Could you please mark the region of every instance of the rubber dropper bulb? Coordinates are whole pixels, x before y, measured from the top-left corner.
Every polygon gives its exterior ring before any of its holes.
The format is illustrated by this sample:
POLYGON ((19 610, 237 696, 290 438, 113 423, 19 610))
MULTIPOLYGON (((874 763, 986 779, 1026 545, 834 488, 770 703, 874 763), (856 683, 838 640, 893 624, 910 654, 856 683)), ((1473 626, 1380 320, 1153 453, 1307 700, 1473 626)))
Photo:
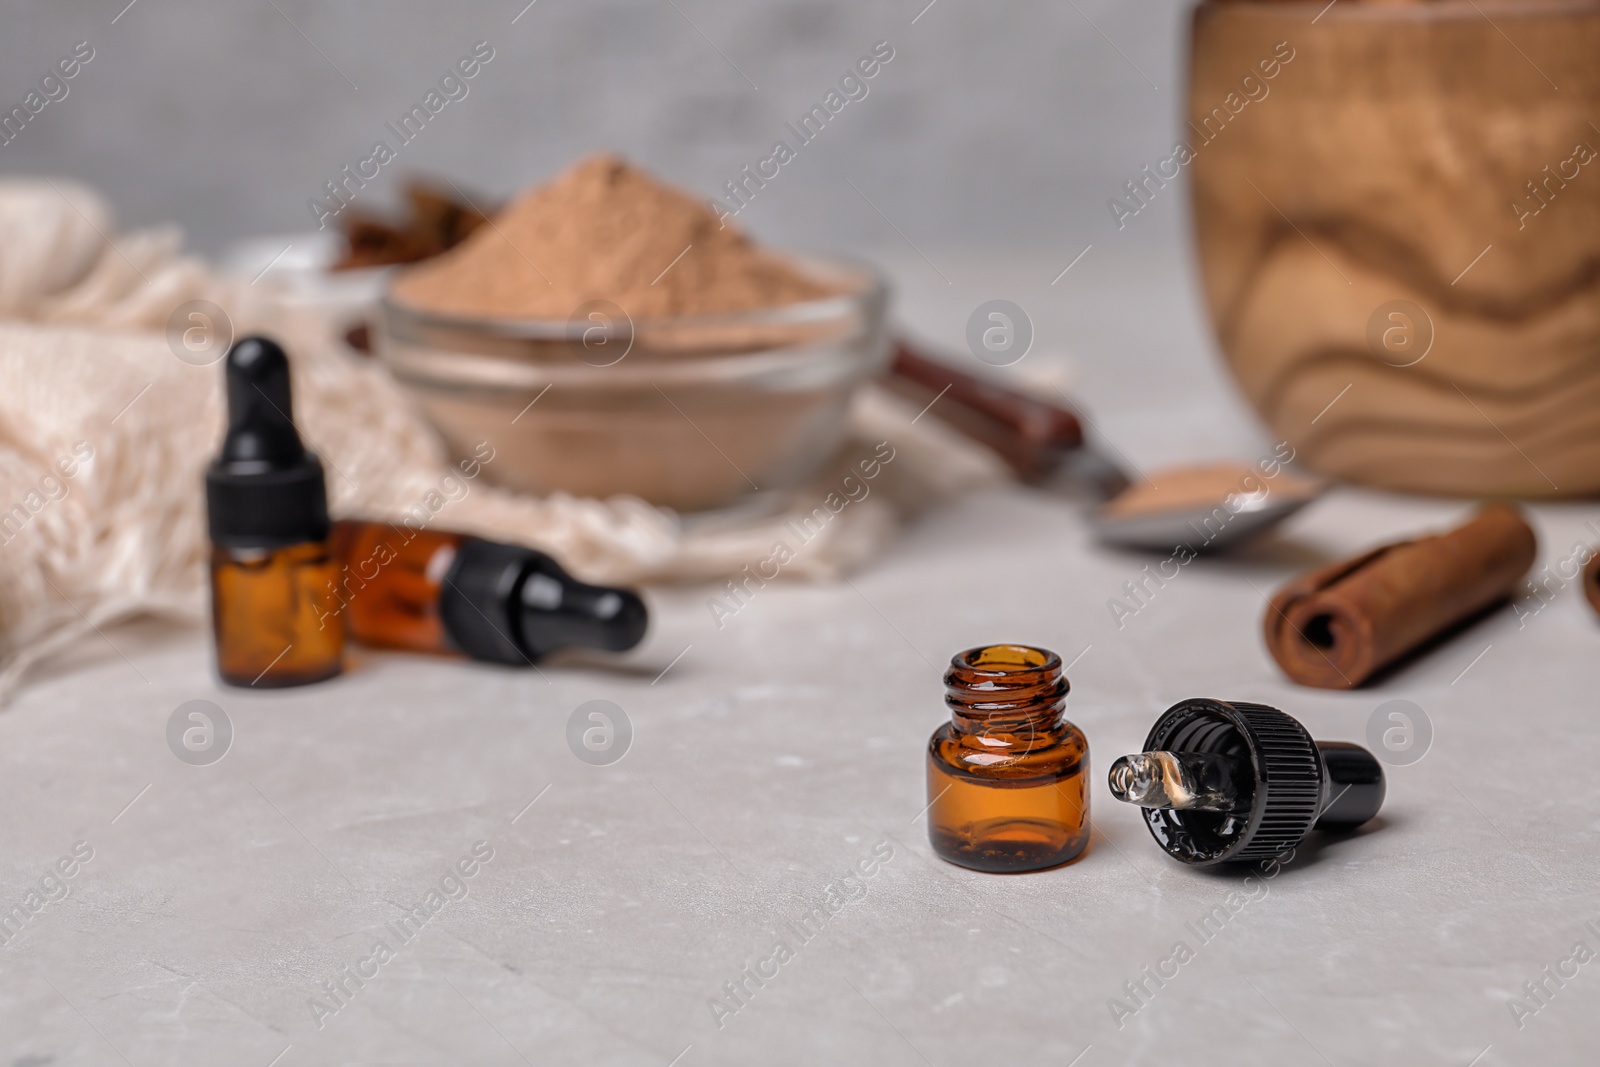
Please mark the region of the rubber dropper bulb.
POLYGON ((609 651, 625 651, 640 643, 648 627, 648 611, 638 594, 629 589, 585 584, 572 578, 554 559, 541 553, 536 557, 521 588, 521 632, 530 655, 541 656, 563 647, 587 647, 609 651))
POLYGON ((237 473, 287 468, 304 462, 305 450, 293 422, 289 364, 283 348, 265 337, 248 337, 235 344, 228 353, 226 367, 228 429, 217 461, 237 473))

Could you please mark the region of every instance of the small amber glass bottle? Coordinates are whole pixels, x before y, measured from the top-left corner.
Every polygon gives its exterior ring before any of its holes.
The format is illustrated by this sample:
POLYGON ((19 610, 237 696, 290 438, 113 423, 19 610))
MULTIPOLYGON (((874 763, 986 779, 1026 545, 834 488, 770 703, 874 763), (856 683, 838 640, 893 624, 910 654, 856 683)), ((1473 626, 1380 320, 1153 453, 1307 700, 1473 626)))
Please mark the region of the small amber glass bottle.
POLYGON ((221 451, 206 473, 213 619, 219 676, 228 685, 263 687, 293 686, 319 681, 341 673, 344 631, 329 595, 337 569, 326 542, 330 529, 322 464, 304 448, 292 420, 288 360, 281 347, 266 338, 250 337, 235 343, 225 360, 229 424, 221 451))
POLYGON ((337 572, 326 542, 312 541, 275 549, 213 546, 211 560, 213 615, 219 676, 226 684, 259 688, 294 686, 332 678, 342 670, 343 628, 326 593, 337 572))
POLYGON ((588 585, 574 580, 553 558, 536 550, 450 532, 360 520, 341 520, 333 525, 332 547, 339 574, 329 590, 353 640, 368 645, 419 652, 463 654, 476 659, 523 667, 560 648, 578 646, 621 652, 638 644, 648 628, 644 601, 632 590, 588 585))
POLYGON ((932 733, 928 751, 929 837, 939 856, 957 865, 988 872, 1020 872, 1048 868, 1071 861, 1083 852, 1090 840, 1088 777, 1089 754, 1086 737, 1063 716, 1068 686, 1059 656, 1046 650, 1020 645, 997 645, 967 650, 955 656, 944 677, 952 720, 932 733))
POLYGON ((438 605, 444 582, 456 561, 461 535, 431 531, 418 531, 383 523, 343 520, 334 524, 331 544, 339 572, 331 592, 340 601, 343 621, 352 639, 372 646, 419 652, 439 652, 449 647, 438 605))

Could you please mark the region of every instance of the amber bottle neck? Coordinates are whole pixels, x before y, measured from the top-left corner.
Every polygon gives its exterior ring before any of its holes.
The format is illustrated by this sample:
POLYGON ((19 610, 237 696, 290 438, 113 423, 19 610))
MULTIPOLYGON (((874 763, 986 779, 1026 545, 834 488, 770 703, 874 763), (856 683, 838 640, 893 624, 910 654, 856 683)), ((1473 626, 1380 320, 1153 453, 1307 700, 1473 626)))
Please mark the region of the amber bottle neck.
POLYGON ((1024 646, 1002 645, 967 650, 955 656, 944 676, 947 702, 956 732, 977 735, 1053 732, 1061 725, 1069 686, 1059 657, 1048 651, 1024 646))

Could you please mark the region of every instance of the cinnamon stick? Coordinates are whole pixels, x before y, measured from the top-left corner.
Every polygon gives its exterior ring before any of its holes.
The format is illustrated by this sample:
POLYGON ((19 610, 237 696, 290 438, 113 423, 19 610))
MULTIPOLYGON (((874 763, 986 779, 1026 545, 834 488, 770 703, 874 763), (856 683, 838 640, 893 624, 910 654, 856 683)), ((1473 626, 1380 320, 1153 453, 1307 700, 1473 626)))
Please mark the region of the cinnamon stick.
POLYGON ((1336 689, 1357 687, 1378 671, 1493 604, 1509 596, 1534 562, 1538 545, 1533 531, 1516 507, 1491 504, 1464 525, 1447 533, 1386 545, 1356 557, 1313 570, 1282 587, 1272 599, 1263 623, 1268 648, 1286 675, 1302 685, 1336 689))

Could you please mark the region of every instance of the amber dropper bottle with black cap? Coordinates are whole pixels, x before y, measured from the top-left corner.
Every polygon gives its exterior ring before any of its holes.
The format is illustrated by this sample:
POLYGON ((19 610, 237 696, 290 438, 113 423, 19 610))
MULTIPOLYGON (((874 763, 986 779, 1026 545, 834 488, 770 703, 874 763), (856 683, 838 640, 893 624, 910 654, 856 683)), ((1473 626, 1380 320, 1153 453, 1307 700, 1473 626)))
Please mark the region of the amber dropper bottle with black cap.
POLYGON ((378 522, 342 520, 334 524, 332 546, 339 573, 329 587, 330 610, 342 614, 350 637, 361 644, 410 651, 453 654, 515 666, 525 666, 558 649, 577 646, 620 652, 636 646, 646 633, 648 617, 644 601, 632 590, 589 585, 576 581, 551 557, 534 549, 448 532, 378 522))
POLYGON ((232 346, 225 361, 228 426, 222 449, 206 473, 213 620, 219 674, 225 683, 238 686, 279 687, 305 684, 333 677, 342 670, 344 630, 330 609, 327 592, 338 570, 327 545, 330 530, 323 470, 317 458, 305 449, 293 422, 288 359, 280 346, 264 337, 246 337, 232 346))

